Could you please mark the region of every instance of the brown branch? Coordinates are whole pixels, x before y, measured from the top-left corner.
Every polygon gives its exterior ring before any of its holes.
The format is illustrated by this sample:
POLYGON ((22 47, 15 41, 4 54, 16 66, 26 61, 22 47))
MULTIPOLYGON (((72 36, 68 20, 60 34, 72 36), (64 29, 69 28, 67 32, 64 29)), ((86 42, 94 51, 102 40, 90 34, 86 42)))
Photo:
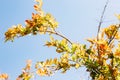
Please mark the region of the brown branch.
POLYGON ((109 0, 107 0, 107 1, 104 7, 100 20, 98 27, 97 38, 97 40, 99 40, 99 36, 100 30, 103 20, 104 15, 107 7, 108 5, 109 0))
POLYGON ((54 34, 59 36, 65 39, 71 44, 73 43, 67 38, 61 34, 55 31, 53 31, 47 30, 46 32, 54 34))

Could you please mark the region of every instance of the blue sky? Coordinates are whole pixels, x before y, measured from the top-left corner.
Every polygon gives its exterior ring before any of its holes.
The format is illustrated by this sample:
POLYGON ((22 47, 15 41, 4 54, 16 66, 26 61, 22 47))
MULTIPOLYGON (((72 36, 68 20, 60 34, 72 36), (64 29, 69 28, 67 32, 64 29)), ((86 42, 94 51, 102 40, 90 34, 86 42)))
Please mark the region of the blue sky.
MULTIPOLYGON (((0 73, 5 73, 3 72, 10 74, 10 80, 15 80, 15 79, 20 72, 21 74, 21 70, 25 65, 25 61, 29 59, 33 60, 33 64, 37 61, 45 60, 48 58, 52 58, 60 56, 58 55, 60 54, 56 54, 54 48, 48 48, 43 46, 46 40, 49 40, 48 36, 39 36, 41 35, 33 36, 28 36, 17 39, 13 42, 14 43, 10 42, 4 43, 4 33, 7 29, 13 25, 20 24, 20 23, 24 25, 24 21, 31 18, 32 11, 33 12, 35 12, 33 8, 34 2, 35 4, 34 0, 12 0, 8 1, 4 0, 0 0, 0 49, 0 73)), ((97 28, 104 4, 105 4, 106 0, 57 0, 43 0, 44 3, 43 6, 44 11, 53 14, 53 15, 59 23, 59 26, 58 31, 59 31, 69 38, 70 40, 74 42, 78 42, 83 44, 86 43, 85 39, 89 37, 93 37, 96 36, 97 28)), ((83 68, 78 70, 72 69, 65 74, 61 74, 59 70, 54 76, 50 77, 40 77, 40 80, 67 80, 65 79, 74 80, 86 80, 88 77, 86 71, 85 73, 85 68, 83 68)), ((118 22, 119 21, 115 18, 114 14, 119 14, 120 12, 120 0, 110 0, 107 10, 105 14, 104 21, 102 27, 106 27, 110 24, 113 24, 118 22)))

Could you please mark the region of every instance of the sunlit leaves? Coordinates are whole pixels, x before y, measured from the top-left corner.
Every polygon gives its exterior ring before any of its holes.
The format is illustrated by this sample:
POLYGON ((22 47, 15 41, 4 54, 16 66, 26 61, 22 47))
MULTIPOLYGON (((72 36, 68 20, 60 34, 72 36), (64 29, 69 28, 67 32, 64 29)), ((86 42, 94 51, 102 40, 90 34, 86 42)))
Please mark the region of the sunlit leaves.
POLYGON ((4 73, 0 74, 0 80, 8 80, 8 74, 4 73))
POLYGON ((59 63, 57 58, 53 59, 47 59, 46 61, 42 62, 37 62, 35 66, 36 70, 36 73, 40 76, 49 76, 53 74, 57 69, 57 66, 55 66, 59 64, 57 63, 59 63))
POLYGON ((44 11, 42 11, 42 4, 43 4, 42 0, 36 0, 37 4, 34 5, 34 9, 42 16, 44 15, 44 11))
POLYGON ((5 31, 5 39, 6 41, 10 40, 13 41, 15 37, 19 37, 24 36, 30 34, 36 35, 38 33, 43 34, 47 33, 52 34, 54 33, 56 28, 57 28, 58 24, 58 22, 56 22, 56 21, 52 15, 48 13, 44 13, 41 8, 42 8, 42 2, 41 0, 37 0, 38 4, 37 3, 34 7, 37 12, 38 13, 32 13, 32 19, 25 20, 25 24, 26 23, 24 27, 20 24, 16 25, 18 26, 13 26, 11 29, 10 27, 6 33, 5 31))
POLYGON ((7 29, 9 30, 5 33, 5 37, 6 41, 10 40, 14 40, 15 37, 19 37, 24 36, 29 34, 33 34, 36 35, 38 33, 43 34, 41 33, 45 34, 46 32, 51 33, 57 26, 58 25, 56 21, 55 22, 53 18, 50 14, 46 14, 46 15, 42 17, 38 14, 34 14, 33 12, 32 16, 32 20, 26 20, 26 26, 24 27, 21 25, 20 24, 16 26, 12 26, 14 27, 7 29))
POLYGON ((71 48, 71 54, 72 52, 71 57, 71 59, 76 62, 82 62, 84 58, 85 59, 87 55, 86 53, 86 50, 85 45, 82 45, 74 43, 71 48))
POLYGON ((118 46, 115 50, 114 56, 116 57, 120 57, 120 44, 118 44, 118 46))
POLYGON ((25 31, 23 27, 21 27, 23 26, 19 24, 16 26, 11 27, 13 28, 9 28, 7 32, 5 33, 5 37, 6 41, 10 40, 14 40, 15 37, 18 36, 16 37, 20 36, 24 36, 25 35, 24 32, 25 31))
POLYGON ((22 69, 22 73, 18 76, 16 80, 30 80, 33 76, 33 74, 31 70, 31 66, 32 62, 31 64, 32 61, 31 60, 27 60, 27 64, 26 64, 25 68, 22 69))
POLYGON ((119 77, 119 70, 117 70, 119 67, 120 60, 119 57, 119 45, 115 47, 114 44, 115 46, 115 40, 119 40, 120 36, 119 38, 120 34, 119 36, 119 25, 118 24, 114 25, 111 25, 105 28, 99 33, 100 36, 99 41, 97 38, 91 39, 87 39, 87 41, 89 41, 91 45, 90 46, 89 50, 88 48, 86 52, 89 53, 89 59, 85 61, 87 62, 86 66, 91 75, 92 78, 96 80, 109 80, 109 79, 111 80, 115 78, 115 80, 119 80, 115 77, 119 77), (95 66, 92 66, 93 64, 95 66), (92 65, 90 65, 91 63, 92 65), (98 65, 95 65, 96 64, 98 65))
POLYGON ((56 47, 56 52, 60 53, 65 52, 70 52, 70 49, 68 43, 66 39, 60 40, 55 40, 51 35, 50 40, 51 41, 47 41, 45 45, 49 47, 51 46, 56 47))
POLYGON ((110 39, 114 37, 115 39, 119 39, 120 37, 118 33, 119 25, 110 25, 110 26, 104 29, 104 31, 107 37, 110 39))

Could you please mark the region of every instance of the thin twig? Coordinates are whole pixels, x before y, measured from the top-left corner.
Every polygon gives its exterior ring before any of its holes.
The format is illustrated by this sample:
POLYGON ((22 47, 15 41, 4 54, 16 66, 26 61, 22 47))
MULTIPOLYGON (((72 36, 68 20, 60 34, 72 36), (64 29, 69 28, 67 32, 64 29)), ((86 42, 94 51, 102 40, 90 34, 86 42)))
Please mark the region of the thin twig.
POLYGON ((107 0, 107 1, 104 7, 100 20, 98 27, 97 38, 98 41, 99 39, 99 35, 101 26, 103 22, 103 18, 107 7, 109 2, 109 0, 107 0))
POLYGON ((71 44, 73 43, 69 40, 69 39, 64 36, 60 34, 55 31, 53 31, 47 30, 46 32, 54 34, 59 36, 65 39, 71 44))

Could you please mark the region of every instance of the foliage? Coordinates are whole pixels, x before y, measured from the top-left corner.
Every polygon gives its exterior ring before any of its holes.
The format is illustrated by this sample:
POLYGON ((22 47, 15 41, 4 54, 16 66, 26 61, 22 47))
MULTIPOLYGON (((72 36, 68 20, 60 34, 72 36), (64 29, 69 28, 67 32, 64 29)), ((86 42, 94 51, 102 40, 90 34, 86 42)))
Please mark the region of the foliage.
POLYGON ((3 80, 7 80, 8 78, 8 74, 4 73, 0 74, 0 79, 3 80))
MULTIPOLYGON (((100 31, 98 36, 94 38, 90 38, 86 40, 91 44, 89 45, 81 44, 72 42, 64 36, 56 31, 57 26, 58 28, 58 23, 51 14, 47 13, 44 13, 43 9, 42 11, 42 1, 40 0, 36 0, 37 4, 35 5, 34 6, 34 10, 35 9, 37 13, 32 13, 32 19, 30 20, 26 20, 26 24, 23 28, 23 26, 19 24, 18 25, 8 29, 8 30, 5 34, 5 41, 13 41, 15 37, 22 37, 27 35, 30 34, 36 35, 39 34, 43 35, 48 33, 50 36, 50 41, 47 41, 45 45, 46 46, 51 47, 55 47, 58 54, 59 52, 61 56, 60 58, 48 59, 45 61, 44 62, 42 61, 36 63, 35 68, 36 71, 34 73, 31 69, 31 62, 32 61, 28 60, 26 66, 16 80, 30 80, 33 76, 34 78, 34 74, 38 74, 40 76, 49 76, 53 74, 57 71, 60 70, 64 73, 72 67, 77 69, 81 67, 81 66, 85 66, 86 67, 88 72, 90 72, 90 75, 93 80, 120 80, 120 57, 120 46, 119 39, 120 41, 119 29, 120 25, 118 24, 113 24, 101 30, 100 31), (52 35, 54 35, 58 36, 62 38, 62 40, 55 39, 52 35)), ((6 74, 2 74, 1 73, 0 78, 6 80, 8 79, 8 75, 6 74)), ((117 15, 117 16, 119 20, 119 15, 117 15)))

